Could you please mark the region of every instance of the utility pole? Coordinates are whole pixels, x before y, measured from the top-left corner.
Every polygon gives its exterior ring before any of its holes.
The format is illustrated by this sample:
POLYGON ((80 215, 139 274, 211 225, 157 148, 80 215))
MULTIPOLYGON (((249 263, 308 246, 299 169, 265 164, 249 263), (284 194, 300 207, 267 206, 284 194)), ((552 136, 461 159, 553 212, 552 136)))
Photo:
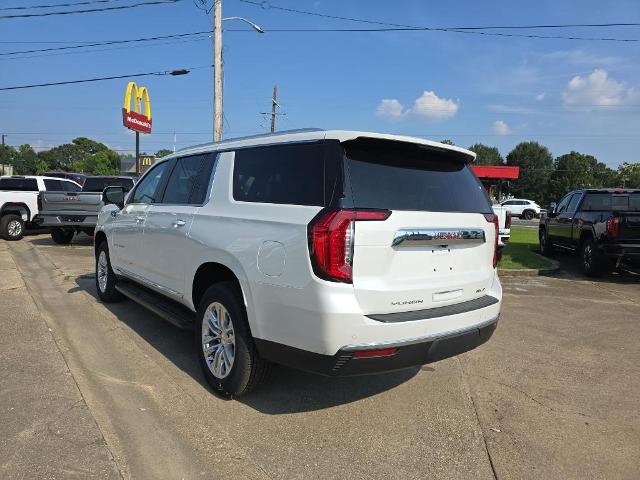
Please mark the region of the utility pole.
POLYGON ((271 120, 271 133, 275 133, 276 117, 276 107, 278 106, 277 99, 277 84, 274 85, 272 101, 271 120))
MULTIPOLYGON (((1 136, 2 140, 2 145, 4 148, 5 144, 5 140, 6 134, 2 134, 1 136)), ((2 169, 1 175, 4 175, 5 173, 5 171, 4 160, 1 165, 2 169)))
POLYGON ((222 44, 222 0, 214 0, 214 23, 213 27, 214 33, 213 38, 214 46, 214 107, 213 130, 213 141, 216 142, 222 140, 223 110, 223 99, 222 44))
POLYGON ((277 95, 278 87, 276 83, 274 86, 272 99, 271 100, 272 105, 271 106, 271 112, 260 112, 260 115, 271 115, 271 125, 270 129, 271 133, 274 133, 276 129, 276 115, 286 115, 286 112, 277 112, 275 108, 281 108, 281 107, 277 100, 277 95))

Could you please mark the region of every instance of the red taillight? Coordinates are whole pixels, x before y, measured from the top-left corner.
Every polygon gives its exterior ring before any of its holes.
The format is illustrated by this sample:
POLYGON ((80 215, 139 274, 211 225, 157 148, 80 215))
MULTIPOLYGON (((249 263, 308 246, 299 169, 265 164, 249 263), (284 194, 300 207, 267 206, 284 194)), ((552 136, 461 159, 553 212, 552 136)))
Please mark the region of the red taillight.
POLYGON ((355 359, 362 358, 369 358, 386 357, 394 355, 397 351, 397 348, 385 348, 387 349, 369 350, 357 351, 353 353, 353 357, 351 357, 355 359))
POLYGON ((512 221, 512 216, 511 212, 507 210, 506 215, 506 220, 505 229, 510 229, 512 221))
POLYGON ((319 278, 331 281, 352 283, 353 242, 354 238, 355 221, 385 221, 392 212, 385 210, 332 210, 330 211, 322 211, 309 223, 308 230, 309 250, 314 272, 319 278))
POLYGON ((493 223, 495 228, 494 247, 493 264, 493 268, 496 268, 498 261, 498 248, 499 226, 499 220, 497 215, 492 213, 493 214, 484 214, 485 218, 489 223, 493 223))
POLYGON ((619 231, 619 218, 614 216, 612 216, 608 218, 607 223, 607 232, 610 239, 613 240, 617 238, 619 231))

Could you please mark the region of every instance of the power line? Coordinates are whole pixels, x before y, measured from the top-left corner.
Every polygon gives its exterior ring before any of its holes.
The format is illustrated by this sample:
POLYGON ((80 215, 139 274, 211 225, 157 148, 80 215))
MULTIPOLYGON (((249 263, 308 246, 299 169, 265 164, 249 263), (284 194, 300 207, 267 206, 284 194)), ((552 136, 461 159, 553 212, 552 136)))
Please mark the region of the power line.
POLYGON ((109 80, 127 78, 147 76, 157 76, 170 75, 174 76, 187 74, 191 70, 198 68, 204 68, 202 67, 195 67, 188 69, 180 69, 168 71, 152 72, 131 74, 105 77, 57 82, 38 84, 4 87, 0 87, 0 91, 35 88, 51 86, 57 86, 62 85, 84 83, 109 80))
POLYGON ((116 1, 124 1, 122 0, 84 0, 86 1, 77 2, 56 4, 38 5, 26 6, 8 7, 4 7, 0 8, 0 11, 15 10, 43 9, 51 8, 64 7, 87 5, 101 3, 108 3, 116 1))
POLYGON ((632 26, 639 26, 640 24, 632 23, 582 24, 546 25, 510 26, 439 27, 428 27, 391 23, 372 20, 313 12, 274 5, 266 1, 260 2, 249 0, 240 0, 238 1, 260 7, 264 9, 274 9, 293 13, 333 19, 392 27, 411 30, 440 31, 495 36, 556 39, 579 40, 620 41, 639 41, 635 39, 599 38, 594 37, 556 36, 533 35, 519 34, 509 34, 494 32, 482 32, 478 30, 505 29, 525 29, 595 27, 632 26))
POLYGON ((100 12, 118 10, 122 10, 145 6, 148 6, 164 4, 172 4, 180 2, 185 0, 152 0, 154 1, 149 1, 126 5, 119 6, 95 8, 78 10, 61 11, 37 13, 30 13, 0 16, 0 20, 23 18, 41 17, 50 16, 68 15, 100 12))

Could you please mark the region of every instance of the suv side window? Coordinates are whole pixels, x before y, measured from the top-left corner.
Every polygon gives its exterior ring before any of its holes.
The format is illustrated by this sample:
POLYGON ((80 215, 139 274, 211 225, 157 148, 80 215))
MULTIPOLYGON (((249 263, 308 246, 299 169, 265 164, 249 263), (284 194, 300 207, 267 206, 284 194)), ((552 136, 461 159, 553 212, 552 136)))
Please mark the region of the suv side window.
POLYGON ((45 187, 46 191, 62 191, 63 189, 62 183, 64 183, 59 180, 55 180, 45 179, 44 182, 45 187))
POLYGON ((163 204, 196 205, 201 205, 205 200, 213 167, 213 160, 211 154, 182 157, 176 160, 175 165, 169 177, 162 201, 163 204))
POLYGON ((242 149, 235 152, 233 175, 233 197, 236 201, 281 204, 324 206, 324 151, 321 143, 302 143, 242 149))
POLYGON ((569 203, 566 211, 572 213, 576 211, 577 207, 578 204, 582 196, 581 194, 577 193, 575 194, 574 194, 569 203))
POLYGON ((138 183, 128 203, 146 204, 155 203, 158 201, 158 191, 163 179, 169 162, 165 161, 154 166, 138 183))
POLYGON ((569 203, 573 196, 572 194, 567 194, 561 201, 558 205, 557 209, 557 213, 559 214, 565 212, 569 203))
POLYGON ((82 190, 82 188, 78 185, 77 184, 70 181, 60 181, 61 185, 63 191, 70 192, 78 192, 82 190))

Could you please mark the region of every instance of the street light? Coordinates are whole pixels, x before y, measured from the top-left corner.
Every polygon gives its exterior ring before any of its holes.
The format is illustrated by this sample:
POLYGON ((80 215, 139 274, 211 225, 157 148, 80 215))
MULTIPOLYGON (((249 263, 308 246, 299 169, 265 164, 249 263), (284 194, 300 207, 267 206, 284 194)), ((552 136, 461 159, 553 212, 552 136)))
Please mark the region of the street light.
POLYGON ((263 29, 261 27, 247 19, 243 17, 233 16, 231 17, 226 17, 222 19, 222 21, 233 20, 239 20, 244 22, 251 26, 256 32, 261 33, 265 33, 263 29))
POLYGON ((264 33, 264 30, 256 24, 242 17, 230 17, 222 18, 222 0, 214 0, 214 107, 213 130, 213 141, 220 141, 222 137, 223 111, 223 91, 222 42, 222 21, 233 20, 238 20, 248 24, 258 33, 264 33))

